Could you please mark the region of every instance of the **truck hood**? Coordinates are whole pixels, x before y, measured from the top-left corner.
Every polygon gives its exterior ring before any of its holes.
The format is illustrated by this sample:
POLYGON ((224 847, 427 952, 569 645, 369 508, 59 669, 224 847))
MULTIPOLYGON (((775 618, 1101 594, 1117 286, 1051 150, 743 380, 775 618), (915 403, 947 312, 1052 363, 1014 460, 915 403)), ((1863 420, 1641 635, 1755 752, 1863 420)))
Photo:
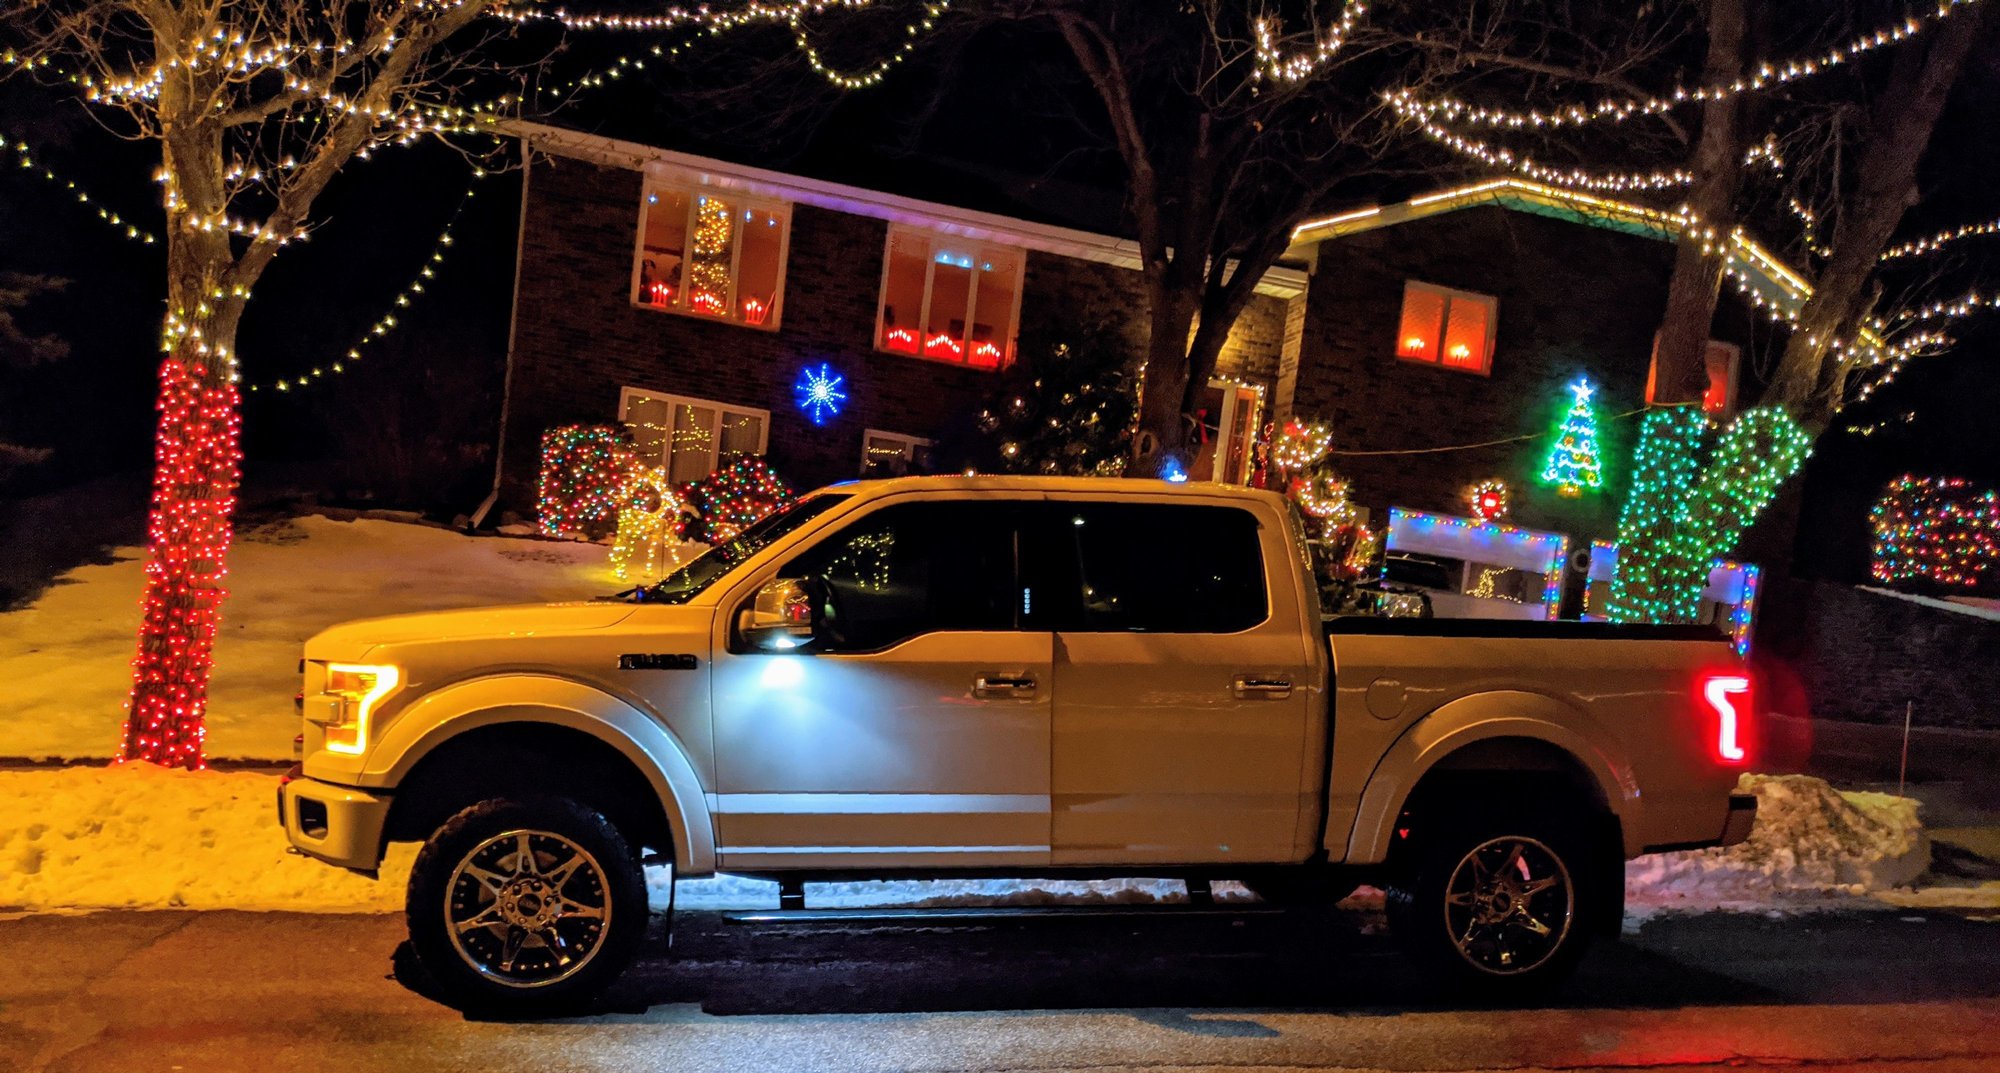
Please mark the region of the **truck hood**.
POLYGON ((308 639, 305 645, 305 659, 335 661, 359 661, 376 646, 449 639, 459 641, 482 638, 547 636, 604 629, 627 619, 636 609, 630 604, 596 601, 512 605, 367 618, 337 624, 308 639))

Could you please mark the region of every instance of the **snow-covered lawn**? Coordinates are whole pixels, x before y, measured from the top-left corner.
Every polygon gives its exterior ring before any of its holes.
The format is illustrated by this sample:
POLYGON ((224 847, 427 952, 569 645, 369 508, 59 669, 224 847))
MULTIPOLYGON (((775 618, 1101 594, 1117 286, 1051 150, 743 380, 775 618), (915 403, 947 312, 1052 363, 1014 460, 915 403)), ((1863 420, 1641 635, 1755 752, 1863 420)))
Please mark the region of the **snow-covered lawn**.
MULTIPOLYGON (((210 757, 289 760, 298 720, 291 701, 299 686, 298 661, 303 640, 334 623, 362 617, 493 604, 581 599, 617 590, 604 546, 499 537, 474 538, 437 527, 375 519, 344 521, 308 514, 239 534, 230 559, 229 590, 217 642, 206 744, 210 757)), ((109 757, 116 750, 127 695, 143 576, 142 548, 121 548, 113 564, 84 566, 65 575, 31 607, 0 615, 0 677, 7 700, 0 707, 0 757, 109 757)))
MULTIPOLYGON (((275 776, 243 772, 191 773, 131 765, 0 771, 0 909, 205 908, 346 912, 399 910, 414 846, 396 845, 376 882, 289 853, 275 819, 275 776)), ((2000 886, 1913 886, 1929 857, 1914 801, 1877 794, 1840 794, 1814 778, 1750 776, 1746 781, 1761 799, 1760 822, 1750 841, 1739 847, 1646 858, 1627 867, 1632 915, 1717 908, 1820 909, 1845 905, 1916 904, 2000 907, 2000 886)), ((808 885, 808 903, 817 906, 1144 902, 1183 900, 1183 884, 1170 880, 1078 881, 972 880, 944 882, 907 881, 808 885)), ((728 876, 680 883, 678 905, 690 908, 774 908, 775 884, 728 876)), ((656 902, 665 903, 670 873, 661 868, 650 872, 656 902)), ((1217 885, 1222 899, 1250 897, 1235 885, 1217 885)), ((1364 891, 1359 905, 1379 908, 1379 897, 1364 891)))

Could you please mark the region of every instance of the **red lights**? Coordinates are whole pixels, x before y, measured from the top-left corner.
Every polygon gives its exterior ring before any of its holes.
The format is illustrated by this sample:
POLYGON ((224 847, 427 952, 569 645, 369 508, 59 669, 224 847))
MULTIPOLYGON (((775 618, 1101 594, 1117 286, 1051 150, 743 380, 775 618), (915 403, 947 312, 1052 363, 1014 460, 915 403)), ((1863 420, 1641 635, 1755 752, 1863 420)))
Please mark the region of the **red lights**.
POLYGON ((231 516, 240 475, 240 394, 224 372, 185 363, 177 355, 164 361, 160 373, 159 419, 142 618, 120 762, 142 760, 170 767, 204 768, 204 717, 220 606, 225 597, 225 558, 232 536, 231 516))
POLYGON ((1744 740, 1747 735, 1748 702, 1751 685, 1750 679, 1740 674, 1707 676, 1702 682, 1702 697, 1717 719, 1715 753, 1718 760, 1727 764, 1740 764, 1746 761, 1747 755, 1744 740))

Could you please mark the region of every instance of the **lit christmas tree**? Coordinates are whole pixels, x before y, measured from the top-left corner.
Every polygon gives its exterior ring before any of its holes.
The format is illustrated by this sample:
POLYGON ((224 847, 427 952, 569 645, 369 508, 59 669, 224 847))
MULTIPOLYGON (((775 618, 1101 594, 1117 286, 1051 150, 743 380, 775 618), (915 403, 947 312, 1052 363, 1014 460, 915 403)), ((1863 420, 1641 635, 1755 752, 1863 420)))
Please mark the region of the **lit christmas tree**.
POLYGON ((1557 433, 1557 440, 1551 450, 1541 476, 1542 482, 1555 486, 1559 494, 1571 498, 1579 497, 1586 489, 1595 490, 1601 486, 1601 466, 1598 453, 1596 416, 1589 402, 1596 389, 1586 377, 1580 377, 1567 387, 1574 397, 1574 401, 1557 433))
POLYGON ((1137 404, 1132 356, 1125 343, 1110 326, 1100 324, 1071 329, 1057 340, 1028 339, 1019 349, 1023 358, 1006 371, 975 422, 977 433, 968 443, 948 445, 945 454, 981 472, 1116 476, 1124 471, 1137 404))

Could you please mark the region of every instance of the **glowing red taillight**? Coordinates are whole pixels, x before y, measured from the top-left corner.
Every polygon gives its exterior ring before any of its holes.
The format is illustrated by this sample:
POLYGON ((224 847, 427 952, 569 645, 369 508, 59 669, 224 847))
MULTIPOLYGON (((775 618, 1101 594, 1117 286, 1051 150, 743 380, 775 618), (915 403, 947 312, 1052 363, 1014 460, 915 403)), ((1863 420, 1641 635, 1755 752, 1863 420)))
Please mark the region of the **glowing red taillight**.
POLYGON ((1716 718, 1715 754, 1720 763, 1739 764, 1747 760, 1747 751, 1744 744, 1748 730, 1750 679, 1742 675, 1709 675, 1701 681, 1702 698, 1716 718))

